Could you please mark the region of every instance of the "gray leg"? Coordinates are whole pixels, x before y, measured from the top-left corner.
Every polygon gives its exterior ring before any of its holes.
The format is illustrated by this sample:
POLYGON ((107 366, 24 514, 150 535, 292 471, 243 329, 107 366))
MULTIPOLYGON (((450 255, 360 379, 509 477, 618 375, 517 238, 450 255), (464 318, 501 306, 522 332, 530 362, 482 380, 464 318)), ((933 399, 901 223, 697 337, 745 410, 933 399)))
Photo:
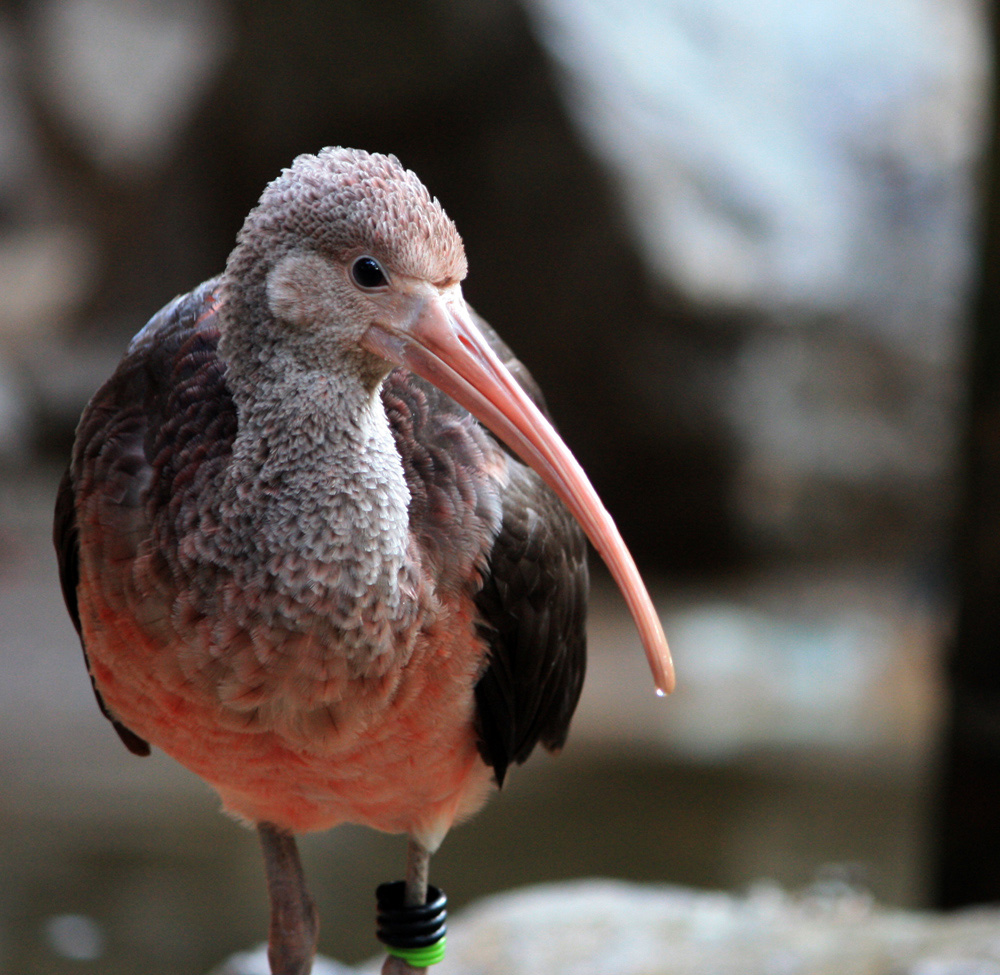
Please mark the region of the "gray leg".
MULTIPOLYGON (((431 854, 411 836, 408 843, 406 877, 405 902, 406 906, 421 906, 427 902, 427 892, 430 858, 431 854)), ((402 959, 390 955, 386 958, 380 975, 419 975, 426 972, 427 968, 415 968, 402 959)))
POLYGON ((294 836, 268 823, 261 823, 257 826, 262 847, 271 906, 268 955, 272 975, 310 975, 317 945, 319 926, 315 906, 307 890, 294 836))
POLYGON ((431 855, 421 844, 411 837, 408 843, 406 877, 406 893, 405 902, 407 906, 423 906, 427 901, 427 894, 429 870, 429 866, 431 855))

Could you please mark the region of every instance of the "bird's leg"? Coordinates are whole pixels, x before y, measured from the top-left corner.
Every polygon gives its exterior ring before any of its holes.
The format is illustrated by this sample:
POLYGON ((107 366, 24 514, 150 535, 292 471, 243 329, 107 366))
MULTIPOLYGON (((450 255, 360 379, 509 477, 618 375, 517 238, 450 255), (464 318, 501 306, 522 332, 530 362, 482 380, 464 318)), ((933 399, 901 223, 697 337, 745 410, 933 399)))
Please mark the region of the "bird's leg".
POLYGON ((407 858, 405 898, 405 905, 409 907, 420 906, 426 904, 429 872, 430 853, 424 846, 412 837, 408 839, 407 858))
POLYGON ((308 892, 294 836, 265 821, 257 826, 263 852, 271 909, 268 954, 272 975, 310 975, 317 945, 319 925, 315 906, 308 892))
MULTIPOLYGON (((408 844, 406 876, 402 908, 418 908, 427 906, 429 865, 431 854, 419 841, 410 836, 408 844)), ((402 958, 389 954, 384 963, 380 975, 418 975, 427 971, 426 967, 418 966, 402 958)), ((440 891, 434 890, 434 895, 440 899, 440 908, 431 908, 438 910, 443 932, 444 901, 440 891)))
MULTIPOLYGON (((427 889, 429 871, 430 853, 417 841, 411 836, 408 841, 404 904, 408 907, 420 906, 426 903, 427 889)), ((404 959, 389 955, 384 962, 381 975, 409 975, 426 972, 426 968, 416 968, 404 959)))

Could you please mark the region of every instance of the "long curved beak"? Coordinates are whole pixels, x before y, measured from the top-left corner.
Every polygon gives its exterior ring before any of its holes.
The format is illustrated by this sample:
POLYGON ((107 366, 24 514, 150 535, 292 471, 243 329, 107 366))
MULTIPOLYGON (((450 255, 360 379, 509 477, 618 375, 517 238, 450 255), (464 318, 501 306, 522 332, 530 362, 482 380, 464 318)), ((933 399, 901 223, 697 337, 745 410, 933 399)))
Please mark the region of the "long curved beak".
POLYGON ((658 693, 665 694, 673 690, 675 679, 670 652, 659 619, 629 551, 582 468, 544 415, 537 409, 499 359, 473 321, 458 288, 419 297, 413 316, 404 324, 372 325, 362 340, 366 348, 390 362, 405 367, 435 385, 469 411, 533 468, 567 505, 610 570, 625 599, 639 631, 658 693))

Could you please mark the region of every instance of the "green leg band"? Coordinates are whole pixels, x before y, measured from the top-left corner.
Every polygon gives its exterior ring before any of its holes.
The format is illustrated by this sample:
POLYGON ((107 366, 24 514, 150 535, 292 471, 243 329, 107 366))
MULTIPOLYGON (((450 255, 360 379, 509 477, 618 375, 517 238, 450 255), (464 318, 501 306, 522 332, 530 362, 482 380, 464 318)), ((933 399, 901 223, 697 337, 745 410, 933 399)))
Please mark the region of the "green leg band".
POLYGON ((445 953, 446 937, 442 937, 438 942, 422 948, 399 948, 391 946, 386 947, 388 954, 406 961, 415 968, 422 968, 438 963, 443 960, 445 953))

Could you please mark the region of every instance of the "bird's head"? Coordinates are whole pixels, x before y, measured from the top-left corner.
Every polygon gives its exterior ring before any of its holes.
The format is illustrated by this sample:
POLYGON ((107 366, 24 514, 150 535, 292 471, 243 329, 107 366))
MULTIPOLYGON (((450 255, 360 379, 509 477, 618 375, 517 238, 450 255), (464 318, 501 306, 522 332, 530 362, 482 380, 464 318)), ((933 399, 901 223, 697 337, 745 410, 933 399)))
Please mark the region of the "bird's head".
POLYGON ((374 388, 390 366, 383 359, 364 350, 362 340, 369 327, 388 327, 414 317, 425 302, 445 295, 461 300, 460 283, 468 270, 463 244, 452 221, 414 173, 404 168, 395 157, 331 147, 315 155, 303 154, 266 187, 258 205, 249 213, 227 264, 224 288, 230 326, 225 341, 231 350, 242 344, 255 346, 255 359, 273 349, 295 356, 301 366, 359 372, 366 384, 374 388))
POLYGON ((228 317, 223 350, 241 350, 244 366, 267 359, 352 374, 373 390, 392 367, 403 366, 427 380, 465 407, 538 473, 553 488, 581 524, 616 579, 637 622, 658 689, 668 692, 673 686, 672 666, 661 626, 633 562, 612 521, 572 453, 499 359, 475 324, 460 289, 467 270, 464 249, 455 226, 417 177, 392 157, 338 148, 300 157, 266 188, 259 205, 249 214, 227 266, 223 293, 228 317), (263 329, 257 334, 241 334, 249 321, 263 329))

